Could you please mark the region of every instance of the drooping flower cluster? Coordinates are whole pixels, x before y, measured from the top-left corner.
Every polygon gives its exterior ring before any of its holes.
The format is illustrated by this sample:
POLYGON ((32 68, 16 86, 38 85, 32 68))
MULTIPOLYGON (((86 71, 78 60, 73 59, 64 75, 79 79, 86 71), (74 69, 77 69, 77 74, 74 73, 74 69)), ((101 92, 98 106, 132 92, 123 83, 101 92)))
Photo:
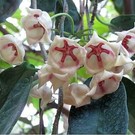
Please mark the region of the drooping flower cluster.
POLYGON ((39 86, 41 87, 49 81, 53 84, 52 85, 54 92, 60 87, 64 88, 63 89, 64 97, 64 102, 68 104, 73 105, 77 107, 87 104, 91 103, 91 99, 98 99, 107 94, 109 94, 117 90, 118 88, 123 75, 129 71, 135 66, 135 62, 130 59, 126 50, 123 51, 123 48, 121 42, 115 43, 110 43, 104 40, 99 37, 98 36, 96 32, 95 31, 90 41, 83 47, 79 45, 76 41, 68 38, 56 36, 53 41, 50 47, 49 52, 47 63, 38 71, 39 79, 39 86), (94 76, 93 77, 88 87, 84 84, 80 84, 74 83, 70 84, 69 79, 74 76, 74 75, 77 70, 78 69, 82 67, 83 66, 84 66, 89 74, 94 76), (128 66, 129 70, 126 70, 128 66))
MULTIPOLYGON (((41 42, 44 43, 51 43, 49 50, 48 58, 46 62, 38 72, 39 84, 33 87, 31 91, 31 95, 37 98, 42 98, 41 107, 44 108, 47 103, 51 102, 53 93, 55 93, 57 89, 62 88, 64 97, 63 96, 64 103, 72 105, 79 107, 90 103, 92 99, 98 99, 117 90, 123 75, 131 71, 135 66, 135 62, 130 58, 135 52, 135 28, 128 31, 117 32, 118 36, 117 42, 111 43, 99 37, 95 31, 90 40, 86 45, 82 46, 77 43, 78 40, 74 40, 69 38, 57 36, 56 35, 52 42, 50 38, 52 23, 51 18, 47 12, 43 12, 38 9, 28 9, 28 15, 22 19, 23 28, 24 28, 26 32, 27 40, 30 45, 41 42), (82 67, 85 67, 88 74, 93 76, 89 85, 73 83, 70 84, 70 80, 75 74, 77 70, 82 67), (47 82, 51 82, 51 87, 47 87, 47 82)), ((14 38, 14 37, 10 35, 5 36, 0 38, 0 58, 7 62, 11 64, 20 64, 23 60, 24 54, 24 49, 21 43, 14 38)))

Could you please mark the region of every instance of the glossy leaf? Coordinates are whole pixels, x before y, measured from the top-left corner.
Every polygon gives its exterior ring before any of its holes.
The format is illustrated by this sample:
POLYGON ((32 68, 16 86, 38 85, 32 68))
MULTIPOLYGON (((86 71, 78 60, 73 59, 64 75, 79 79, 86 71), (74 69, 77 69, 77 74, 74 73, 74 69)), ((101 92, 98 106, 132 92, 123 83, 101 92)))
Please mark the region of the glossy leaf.
POLYGON ((1 99, 0 106, 0 133, 3 134, 9 134, 22 112, 25 105, 26 104, 30 89, 31 89, 32 77, 35 73, 36 71, 34 67, 26 63, 23 64, 14 68, 10 68, 4 71, 0 74, 0 101, 1 99))
POLYGON ((121 14, 123 13, 123 7, 124 5, 123 0, 112 0, 113 3, 115 8, 117 11, 118 12, 121 14))
POLYGON ((37 8, 47 12, 54 12, 55 8, 55 4, 57 0, 37 0, 37 8))
POLYGON ((22 1, 23 0, 1 0, 0 3, 0 23, 5 21, 6 19, 7 18, 13 15, 16 10, 17 10, 19 6, 22 1))
POLYGON ((126 88, 127 94, 128 103, 129 117, 129 130, 133 133, 135 134, 135 83, 130 80, 129 79, 124 77, 122 80, 126 88))
POLYGON ((115 31, 119 31, 128 30, 134 27, 135 17, 135 15, 123 15, 119 16, 115 18, 112 19, 110 23, 116 27, 117 28, 111 30, 115 31))
MULTIPOLYGON (((49 12, 62 13, 63 11, 63 1, 59 0, 38 0, 37 3, 37 7, 42 10, 45 11, 49 12)), ((68 14, 71 15, 74 21, 75 25, 75 30, 76 32, 78 28, 81 20, 81 18, 73 1, 71 0, 67 0, 68 8, 68 14)), ((72 23, 67 19, 69 18, 66 18, 65 22, 65 26, 64 28, 66 29, 63 29, 67 32, 70 32, 71 34, 71 25, 68 24, 72 23)), ((61 17, 57 17, 56 20, 56 28, 58 28, 59 20, 60 22, 61 17)))
MULTIPOLYGON (((128 114, 126 98, 125 88, 122 82, 120 85, 117 91, 111 94, 105 96, 98 100, 93 100, 91 104, 77 108, 76 109, 73 105, 71 108, 69 118, 69 123, 68 134, 126 134, 128 125, 128 114)), ((88 85, 90 81, 90 79, 89 79, 84 83, 88 85)))

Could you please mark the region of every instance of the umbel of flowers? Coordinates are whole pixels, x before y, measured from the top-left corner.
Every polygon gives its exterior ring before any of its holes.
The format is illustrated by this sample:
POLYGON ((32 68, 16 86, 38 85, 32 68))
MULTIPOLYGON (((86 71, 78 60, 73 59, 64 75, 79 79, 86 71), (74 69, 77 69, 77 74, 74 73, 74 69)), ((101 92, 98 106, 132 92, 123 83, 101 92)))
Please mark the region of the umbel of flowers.
MULTIPOLYGON (((135 28, 128 31, 117 32, 118 36, 117 42, 111 43, 99 37, 97 33, 94 32, 89 42, 85 45, 81 46, 76 40, 56 35, 54 39, 50 39, 51 34, 52 22, 51 18, 47 12, 43 12, 38 9, 28 9, 28 15, 22 18, 22 25, 26 32, 27 40, 30 45, 41 42, 51 44, 49 49, 48 58, 45 64, 42 68, 38 70, 39 84, 33 87, 30 94, 34 97, 43 99, 41 103, 43 108, 50 102, 53 100, 53 96, 58 88, 62 88, 64 97, 63 98, 64 103, 72 105, 79 107, 88 104, 90 104, 92 99, 98 99, 102 97, 107 94, 115 92, 118 88, 123 75, 124 75, 131 71, 135 66, 135 61, 132 61, 130 57, 135 53, 135 28), (89 86, 87 86, 84 84, 70 83, 70 79, 75 75, 77 70, 82 67, 85 67, 88 74, 93 76, 89 86), (47 82, 51 82, 51 87, 47 87, 47 82)), ((14 37, 10 35, 6 35, 0 38, 0 58, 5 61, 11 64, 17 65, 23 62, 24 53, 24 49, 20 41, 19 41, 14 37)))

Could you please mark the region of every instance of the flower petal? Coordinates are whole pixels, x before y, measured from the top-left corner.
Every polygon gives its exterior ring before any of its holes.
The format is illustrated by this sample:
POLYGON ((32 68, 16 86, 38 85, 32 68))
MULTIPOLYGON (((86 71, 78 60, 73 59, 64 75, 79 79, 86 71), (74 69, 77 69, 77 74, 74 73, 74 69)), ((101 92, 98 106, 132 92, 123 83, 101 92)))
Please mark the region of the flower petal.
POLYGON ((131 29, 127 31, 117 32, 116 34, 118 35, 118 39, 116 40, 121 41, 122 46, 127 50, 131 57, 134 53, 135 55, 135 28, 134 28, 132 29, 131 29))
POLYGON ((56 36, 49 50, 48 63, 50 65, 57 69, 61 70, 63 72, 67 73, 74 74, 77 69, 81 66, 83 65, 85 55, 85 51, 83 47, 82 47, 78 44, 74 40, 63 37, 56 36))
POLYGON ((77 107, 79 107, 90 103, 91 102, 90 97, 89 98, 86 94, 89 92, 89 88, 84 84, 80 84, 74 83, 69 86, 65 88, 64 88, 63 92, 64 90, 64 103, 71 105, 73 105, 77 107))
POLYGON ((2 37, 0 37, 0 58, 4 60, 5 61, 10 64, 14 64, 17 65, 22 63, 23 62, 24 54, 25 56, 25 51, 21 42, 22 41, 20 41, 13 36, 8 34, 6 35, 5 35, 2 37))
POLYGON ((38 72, 39 82, 39 86, 41 86, 45 84, 46 82, 50 81, 52 84, 54 92, 60 87, 62 87, 67 81, 68 83, 69 78, 73 75, 65 73, 58 70, 47 64, 41 68, 38 72))
POLYGON ((27 11, 28 11, 28 15, 22 18, 22 23, 24 30, 25 28, 28 43, 30 44, 34 44, 40 42, 46 43, 50 43, 51 42, 50 37, 52 25, 52 22, 50 17, 48 13, 44 11, 42 11, 38 9, 32 9, 28 8, 27 11))
POLYGON ((97 33, 95 31, 91 39, 85 46, 85 48, 87 52, 84 65, 90 74, 95 74, 99 72, 104 70, 105 69, 109 69, 113 67, 115 63, 118 53, 119 53, 120 45, 119 43, 114 43, 112 44, 98 37, 97 33))
POLYGON ((43 110, 45 106, 46 107, 47 104, 51 101, 52 97, 52 92, 50 88, 46 86, 46 84, 38 88, 38 85, 34 86, 30 92, 30 95, 33 97, 37 98, 41 98, 41 107, 43 110))
POLYGON ((114 92, 118 89, 120 81, 121 81, 123 73, 123 71, 119 72, 121 73, 116 73, 105 71, 99 73, 95 75, 94 75, 90 83, 90 90, 91 88, 90 92, 86 95, 88 95, 94 99, 98 99, 102 97, 107 94, 113 93, 114 92))

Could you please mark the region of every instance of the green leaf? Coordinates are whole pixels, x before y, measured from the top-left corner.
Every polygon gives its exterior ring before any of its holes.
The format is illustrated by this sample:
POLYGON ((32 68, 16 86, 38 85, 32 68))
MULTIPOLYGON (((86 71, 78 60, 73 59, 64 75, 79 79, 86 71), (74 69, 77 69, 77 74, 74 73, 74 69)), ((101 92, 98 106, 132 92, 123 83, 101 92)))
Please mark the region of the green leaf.
POLYGON ((3 69, 11 67, 11 65, 0 59, 0 69, 3 69))
MULTIPOLYGON (((109 32, 109 29, 107 25, 103 24, 96 19, 98 18, 95 18, 93 28, 96 32, 97 30, 98 35, 102 36, 104 34, 109 32)), ((87 18, 86 14, 84 14, 83 19, 84 29, 88 29, 87 18)), ((107 22, 108 24, 108 20, 105 18, 101 16, 100 15, 100 20, 104 21, 102 22, 107 22)), ((89 31, 86 31, 87 34, 89 31)))
MULTIPOLYGON (((95 19, 93 27, 95 31, 96 30, 98 34, 98 35, 102 36, 104 34, 109 32, 109 30, 108 26, 101 23, 96 19, 95 19)), ((107 22, 107 20, 103 17, 99 17, 103 20, 101 21, 107 22)))
POLYGON ((90 73, 89 75, 84 67, 81 68, 77 70, 77 75, 82 78, 86 78, 85 79, 90 77, 90 73))
MULTIPOLYGON (((103 97, 98 100, 92 100, 91 104, 76 108, 73 105, 71 108, 69 116, 69 123, 68 134, 126 134, 128 125, 128 115, 126 97, 125 88, 122 82, 120 85, 117 91, 111 94, 109 94, 103 97)), ((88 85, 90 83, 90 79, 89 79, 84 83, 88 85)))
POLYGON ((54 12, 55 8, 55 4, 57 0, 37 0, 37 8, 47 12, 54 12))
POLYGON ((133 133, 135 133, 135 83, 130 80, 129 79, 124 77, 122 80, 126 88, 127 94, 128 105, 129 115, 129 130, 133 133))
POLYGON ((19 29, 16 27, 11 23, 7 21, 6 22, 5 20, 4 25, 6 25, 7 29, 11 29, 13 32, 19 32, 19 29))
POLYGON ((26 52, 26 56, 28 63, 32 64, 36 66, 40 66, 44 64, 44 61, 41 55, 31 52, 26 52))
POLYGON ((32 103, 34 107, 38 110, 39 108, 39 99, 35 98, 30 96, 28 100, 28 104, 32 103))
POLYGON ((135 134, 135 117, 133 117, 130 113, 129 111, 129 126, 128 127, 129 131, 135 134))
POLYGON ((18 19, 19 21, 22 17, 21 14, 21 10, 18 8, 15 13, 14 13, 12 17, 18 19))
POLYGON ((123 7, 124 5, 123 0, 112 0, 113 3, 115 8, 117 11, 118 12, 121 14, 123 13, 123 7))
MULTIPOLYGON (((61 0, 38 0, 37 3, 37 7, 42 10, 45 11, 49 12, 62 13, 63 11, 63 1, 61 0)), ((81 18, 73 1, 71 0, 67 0, 68 8, 68 14, 73 18, 75 26, 75 30, 76 32, 78 28, 81 20, 81 18)), ((64 25, 66 26, 64 27, 66 32, 72 33, 71 29, 71 25, 68 24, 72 23, 67 19, 69 18, 66 18, 65 21, 64 25)), ((57 24, 56 22, 56 28, 58 28, 59 20, 60 22, 61 17, 57 17, 56 20, 57 24)))
POLYGON ((25 105, 26 104, 30 89, 31 89, 32 77, 35 73, 36 71, 34 67, 33 66, 26 63, 22 63, 24 64, 17 66, 14 68, 10 68, 4 71, 0 74, 0 113, 0 133, 3 134, 9 134, 13 127, 17 121, 22 112, 25 105))
POLYGON ((123 15, 119 16, 115 18, 112 19, 110 23, 116 27, 117 28, 111 30, 115 31, 119 31, 128 30, 134 27, 135 17, 135 15, 123 15))
POLYGON ((5 21, 6 19, 7 18, 11 16, 12 16, 19 6, 22 1, 23 0, 1 0, 0 3, 0 23, 5 21))

